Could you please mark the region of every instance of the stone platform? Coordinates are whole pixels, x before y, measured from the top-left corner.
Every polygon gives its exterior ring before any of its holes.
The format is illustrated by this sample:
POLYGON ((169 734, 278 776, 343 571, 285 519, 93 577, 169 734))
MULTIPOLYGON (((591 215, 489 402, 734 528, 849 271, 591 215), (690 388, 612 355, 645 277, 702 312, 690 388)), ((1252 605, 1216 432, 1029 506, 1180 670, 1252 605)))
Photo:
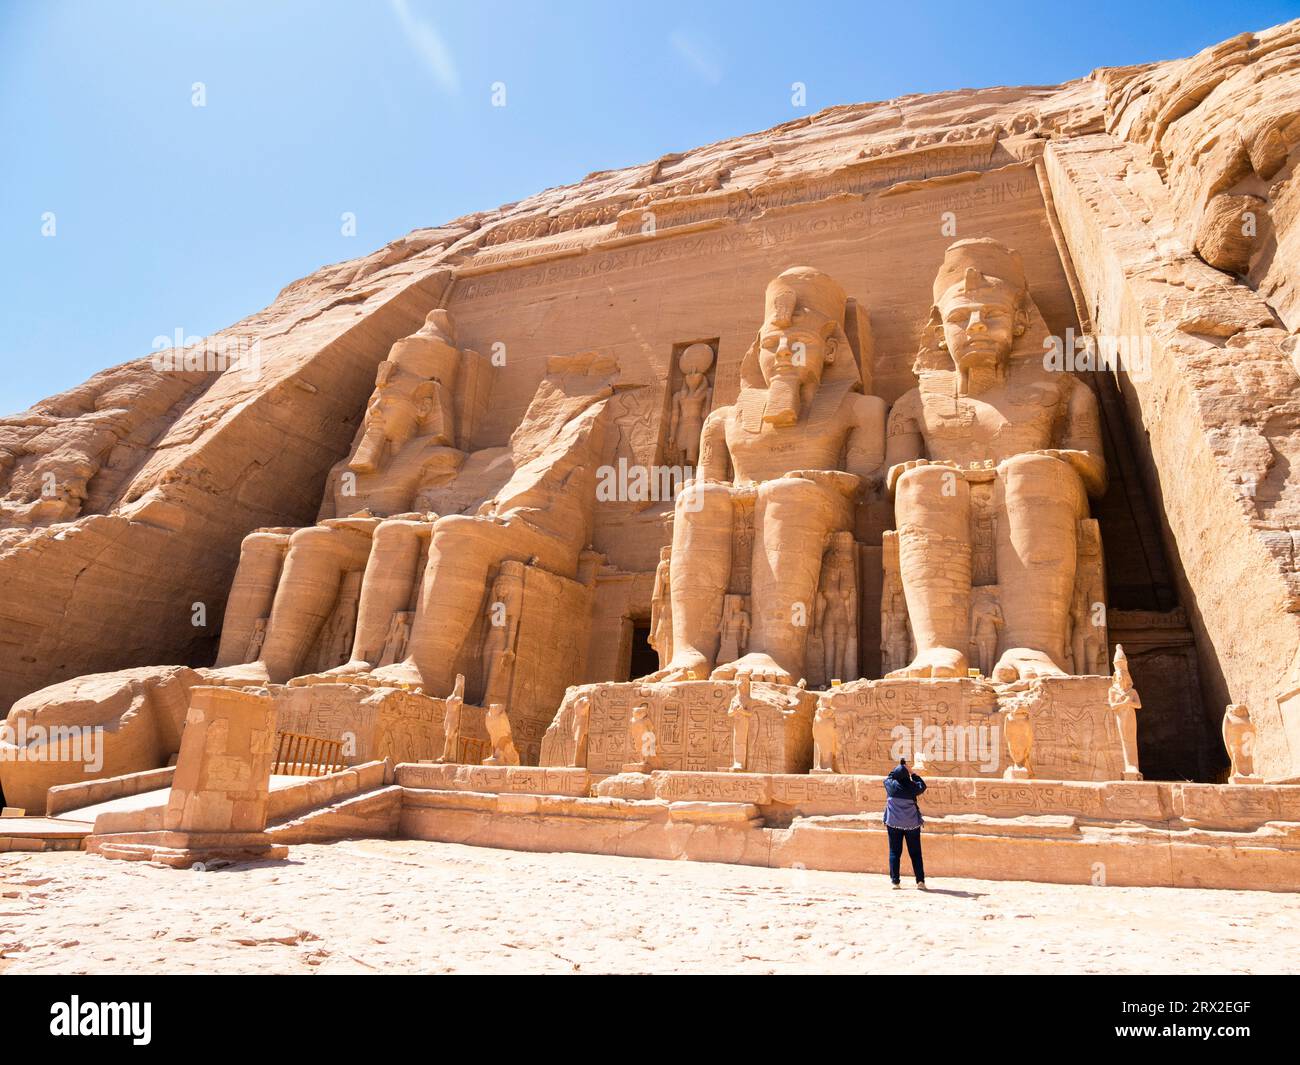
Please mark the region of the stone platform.
MULTIPOLYGON (((398 836, 531 851, 562 851, 863 872, 885 872, 884 793, 879 776, 668 772, 614 775, 597 782, 583 770, 493 769, 400 765, 395 777, 404 794, 398 836)), ((1300 890, 1300 786, 1235 786, 1159 782, 1005 781, 973 778, 935 779, 923 800, 927 873, 933 878, 958 877, 1110 885, 1300 890)))
POLYGON ((85 821, 47 817, 7 817, 0 820, 0 852, 25 851, 82 850, 83 841, 93 829, 93 825, 85 821))
MULTIPOLYGON (((997 687, 985 679, 899 679, 858 680, 827 692, 825 699, 834 712, 838 742, 835 767, 840 774, 886 774, 902 756, 921 766, 926 776, 1001 777, 1009 765, 1004 724, 1009 703, 1023 692, 997 687)), ((1041 779, 1103 781, 1122 779, 1124 769, 1119 732, 1106 696, 1111 679, 1100 676, 1046 677, 1034 683, 1042 698, 1028 709, 1033 731, 1030 776, 1041 779)))
MULTIPOLYGON (((573 747, 575 699, 585 693, 591 700, 585 768, 597 775, 618 773, 625 764, 641 760, 630 744, 628 724, 633 708, 643 703, 648 706, 655 739, 655 769, 713 772, 733 764, 733 723, 726 712, 738 688, 737 682, 708 680, 665 683, 624 682, 583 685, 570 689, 541 744, 541 766, 571 766, 576 759, 573 747)), ((812 720, 817 700, 816 694, 793 686, 757 683, 752 686, 754 717, 750 730, 746 767, 753 772, 806 772, 812 765, 812 720)))
MULTIPOLYGON (((353 764, 388 758, 395 763, 438 757, 443 752, 445 700, 412 690, 344 683, 318 683, 300 686, 271 685, 267 688, 276 703, 278 729, 327 738, 344 738, 346 761, 353 764)), ((490 753, 483 708, 467 703, 462 708, 458 756, 465 761, 480 761, 490 753)))
POLYGON ((281 860, 288 856, 288 846, 274 841, 265 832, 235 833, 196 833, 172 831, 159 831, 87 838, 85 850, 118 860, 149 861, 177 868, 188 868, 217 861, 228 863, 263 860, 281 860))
MULTIPOLYGON (((987 680, 967 678, 858 680, 820 693, 787 685, 753 684, 754 712, 745 765, 753 773, 807 773, 812 767, 812 719, 820 701, 832 711, 836 737, 835 772, 841 774, 885 775, 904 756, 931 776, 1001 778, 1010 764, 1004 726, 1010 703, 1031 693, 1037 696, 1028 710, 1034 736, 1029 775, 1043 779, 1104 781, 1122 779, 1124 768, 1118 727, 1106 700, 1110 679, 1101 676, 1048 677, 1025 689, 997 688, 987 680)), ((646 704, 655 735, 655 769, 708 773, 724 769, 733 763, 733 722, 727 712, 738 686, 736 681, 707 681, 658 683, 629 682, 582 685, 569 691, 541 745, 542 766, 571 766, 580 760, 596 776, 618 773, 635 759, 629 736, 629 718, 636 705, 646 704), (574 749, 574 704, 582 694, 591 700, 585 760, 574 749)))

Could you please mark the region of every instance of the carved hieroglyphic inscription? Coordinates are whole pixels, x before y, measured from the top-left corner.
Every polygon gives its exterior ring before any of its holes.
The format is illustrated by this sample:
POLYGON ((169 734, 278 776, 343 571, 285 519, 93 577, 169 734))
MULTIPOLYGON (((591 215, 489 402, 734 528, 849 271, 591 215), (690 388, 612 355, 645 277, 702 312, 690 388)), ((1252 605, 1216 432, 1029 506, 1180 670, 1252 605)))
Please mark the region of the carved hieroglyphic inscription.
MULTIPOLYGON (((736 682, 688 681, 665 684, 616 683, 582 686, 571 689, 540 747, 542 765, 567 765, 572 756, 570 735, 574 700, 583 691, 591 696, 586 768, 595 773, 618 773, 628 761, 628 724, 634 706, 648 705, 655 738, 655 768, 710 773, 733 762, 733 723, 726 712, 737 690, 736 682)), ((811 723, 816 697, 797 688, 757 683, 752 688, 754 713, 749 734, 747 768, 750 772, 807 772, 811 758, 811 723)))
MULTIPOLYGON (((835 690, 824 697, 834 709, 838 739, 837 770, 849 774, 884 774, 902 757, 922 762, 928 779, 945 776, 998 777, 1009 764, 1003 723, 1005 715, 993 686, 986 682, 969 679, 900 679, 860 681, 835 690)), ((1045 696, 1033 713, 1034 743, 1030 765, 1034 778, 1050 780, 1117 780, 1122 770, 1119 735, 1106 701, 1107 680, 1103 677, 1054 677, 1041 680, 1045 696)))
MULTIPOLYGON (((350 765, 391 756, 394 762, 416 762, 441 756, 444 741, 443 718, 446 703, 443 699, 397 689, 360 687, 340 684, 305 687, 273 686, 279 729, 344 741, 345 759, 350 765)), ((471 760, 487 745, 481 708, 466 704, 462 710, 459 746, 461 761, 471 760)))

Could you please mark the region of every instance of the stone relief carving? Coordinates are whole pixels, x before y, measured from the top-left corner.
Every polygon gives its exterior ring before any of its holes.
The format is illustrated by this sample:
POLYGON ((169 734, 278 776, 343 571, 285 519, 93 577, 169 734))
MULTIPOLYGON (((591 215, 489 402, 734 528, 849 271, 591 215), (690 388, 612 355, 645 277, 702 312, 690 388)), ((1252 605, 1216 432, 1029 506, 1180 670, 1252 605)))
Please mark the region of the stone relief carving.
POLYGON ((1242 704, 1228 704, 1222 723, 1222 734, 1225 747, 1230 759, 1229 784, 1258 784, 1264 781, 1255 773, 1254 762, 1256 731, 1248 707, 1242 704))
POLYGON ((729 595, 724 596, 723 614, 721 624, 719 650, 719 658, 728 661, 736 660, 743 655, 748 647, 751 622, 747 595, 729 595))
POLYGON ((819 698, 813 722, 812 732, 814 745, 812 773, 818 774, 833 773, 837 771, 836 761, 838 742, 838 735, 834 709, 827 700, 819 698))
POLYGON ((713 392, 707 374, 714 361, 714 350, 706 343, 695 343, 686 348, 680 355, 678 361, 684 382, 672 397, 667 455, 670 464, 693 468, 698 464, 701 433, 711 405, 713 392))
POLYGON ((660 668, 665 668, 672 654, 672 624, 670 562, 671 547, 666 546, 661 548, 659 561, 656 568, 651 601, 651 610, 649 642, 658 654, 660 668))
POLYGON ((657 739, 649 705, 642 703, 634 707, 628 721, 627 734, 631 760, 622 767, 624 771, 645 773, 657 766, 657 739))
POLYGON ((457 762, 458 758, 465 679, 463 674, 458 674, 452 691, 445 701, 443 718, 444 742, 442 753, 438 760, 444 763, 457 762))
POLYGON ((822 561, 815 619, 814 637, 821 650, 820 677, 823 687, 835 680, 852 680, 858 677, 859 582, 857 545, 851 532, 841 531, 832 535, 822 561))
POLYGON ((1108 700, 1119 734, 1124 767, 1122 780, 1138 780, 1143 779, 1138 767, 1138 756, 1136 722, 1136 710, 1141 709, 1141 702, 1129 672, 1127 658, 1121 645, 1116 645, 1114 657, 1114 671, 1111 685, 1108 691, 1108 700))
POLYGON ((484 765, 494 765, 516 766, 520 764, 520 758, 513 741, 511 723, 504 707, 499 704, 490 704, 484 719, 492 753, 483 761, 484 765))
POLYGON ((483 705, 490 705, 494 702, 506 703, 510 669, 515 659, 515 647, 523 598, 523 566, 516 562, 505 562, 499 568, 497 577, 492 584, 484 617, 485 623, 482 655, 483 705))

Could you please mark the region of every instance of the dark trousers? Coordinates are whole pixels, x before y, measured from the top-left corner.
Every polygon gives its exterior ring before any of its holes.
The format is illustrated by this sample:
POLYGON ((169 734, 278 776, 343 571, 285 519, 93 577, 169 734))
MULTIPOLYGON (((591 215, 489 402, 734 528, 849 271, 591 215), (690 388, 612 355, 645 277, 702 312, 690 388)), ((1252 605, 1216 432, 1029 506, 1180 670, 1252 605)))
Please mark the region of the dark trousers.
POLYGON ((903 845, 905 840, 915 878, 919 882, 925 880, 921 841, 921 829, 901 829, 886 825, 889 842, 889 875, 893 883, 900 883, 900 867, 903 845))

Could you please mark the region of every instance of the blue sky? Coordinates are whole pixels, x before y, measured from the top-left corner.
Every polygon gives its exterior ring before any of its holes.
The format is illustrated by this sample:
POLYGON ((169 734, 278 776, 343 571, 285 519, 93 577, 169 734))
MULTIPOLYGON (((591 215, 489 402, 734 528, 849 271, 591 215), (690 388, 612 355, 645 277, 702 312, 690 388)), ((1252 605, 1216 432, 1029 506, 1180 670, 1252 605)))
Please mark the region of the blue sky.
POLYGON ((1095 68, 1184 56, 1236 33, 1300 17, 1300 3, 1095 2, 1086 4, 967 2, 739 3, 504 2, 412 0, 117 0, 0 0, 0 414, 17 411, 108 366, 149 353, 158 335, 205 335, 269 303, 284 285, 327 263, 360 256, 410 231, 605 170, 773 125, 834 104, 993 84, 1049 84, 1078 77, 1095 68), (807 85, 807 108, 791 106, 794 81, 807 85), (505 83, 506 107, 491 106, 495 82, 505 83), (341 233, 344 211, 356 215, 356 236, 341 233), (193 107, 194 83, 203 82, 206 106, 193 107), (41 235, 46 212, 54 215, 55 236, 41 235))

